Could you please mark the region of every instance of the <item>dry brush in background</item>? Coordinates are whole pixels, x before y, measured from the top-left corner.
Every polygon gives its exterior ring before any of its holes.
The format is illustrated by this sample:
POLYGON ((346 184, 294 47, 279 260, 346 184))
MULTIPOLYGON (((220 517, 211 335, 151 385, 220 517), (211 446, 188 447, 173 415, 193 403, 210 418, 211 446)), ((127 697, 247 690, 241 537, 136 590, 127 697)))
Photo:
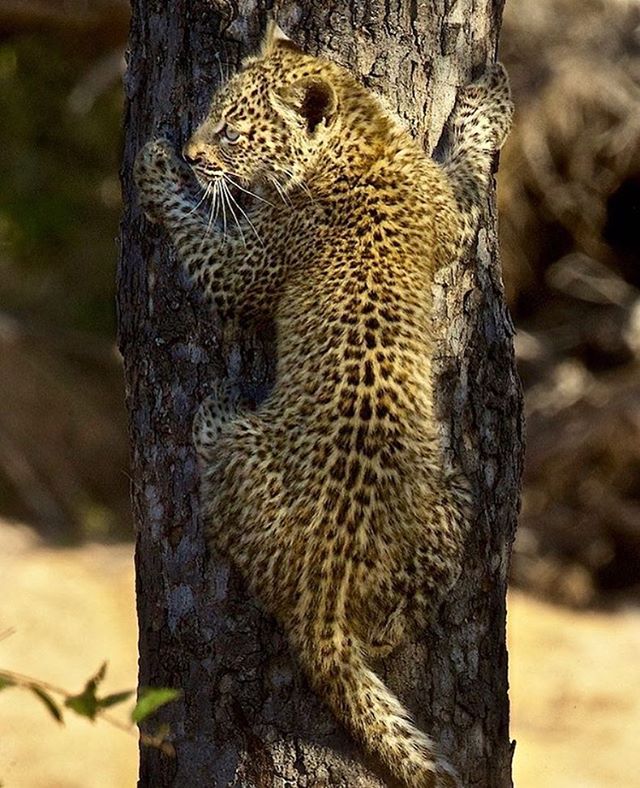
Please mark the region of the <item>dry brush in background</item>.
POLYGON ((502 55, 511 73, 518 110, 516 128, 504 152, 499 182, 504 275, 508 296, 519 330, 517 348, 520 369, 526 388, 528 446, 522 516, 511 575, 516 583, 567 603, 582 604, 604 600, 608 592, 637 592, 640 588, 640 166, 640 4, 631 0, 508 0, 502 37, 502 55))

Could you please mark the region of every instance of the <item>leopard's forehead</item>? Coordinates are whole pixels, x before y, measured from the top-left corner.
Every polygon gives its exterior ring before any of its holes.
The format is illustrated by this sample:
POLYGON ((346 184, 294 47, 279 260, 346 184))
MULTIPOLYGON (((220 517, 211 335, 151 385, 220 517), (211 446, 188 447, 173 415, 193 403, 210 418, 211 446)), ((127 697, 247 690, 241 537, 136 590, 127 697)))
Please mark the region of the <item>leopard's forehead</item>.
POLYGON ((270 107, 270 97, 273 92, 304 77, 326 75, 333 69, 328 61, 299 52, 283 51, 271 56, 262 58, 251 57, 244 62, 239 72, 220 88, 211 105, 211 113, 223 113, 235 110, 241 115, 255 116, 268 111, 270 107))

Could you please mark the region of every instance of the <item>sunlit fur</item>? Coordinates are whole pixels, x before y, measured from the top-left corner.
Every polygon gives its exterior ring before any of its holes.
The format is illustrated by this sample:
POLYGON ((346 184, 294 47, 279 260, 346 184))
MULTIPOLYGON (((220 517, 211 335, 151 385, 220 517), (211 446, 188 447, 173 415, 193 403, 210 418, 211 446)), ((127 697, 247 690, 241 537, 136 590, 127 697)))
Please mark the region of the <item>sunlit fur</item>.
POLYGON ((141 202, 148 216, 164 224, 191 279, 225 320, 239 315, 272 317, 277 327, 278 366, 274 390, 254 413, 242 408, 232 383, 222 383, 198 410, 192 433, 200 464, 202 513, 214 549, 230 558, 254 592, 284 628, 313 686, 347 728, 407 787, 438 788, 460 784, 433 740, 416 728, 405 709, 369 667, 369 658, 388 654, 410 630, 423 627, 461 571, 465 539, 469 529, 469 486, 455 468, 446 468, 437 441, 431 375, 433 351, 431 285, 436 268, 457 262, 472 240, 488 186, 491 161, 509 129, 511 112, 507 79, 501 66, 492 66, 483 79, 462 91, 453 125, 453 148, 442 168, 430 160, 380 101, 337 64, 303 54, 272 27, 263 48, 214 98, 209 115, 183 149, 204 192, 194 197, 192 176, 167 141, 152 141, 141 151, 135 167, 141 202))

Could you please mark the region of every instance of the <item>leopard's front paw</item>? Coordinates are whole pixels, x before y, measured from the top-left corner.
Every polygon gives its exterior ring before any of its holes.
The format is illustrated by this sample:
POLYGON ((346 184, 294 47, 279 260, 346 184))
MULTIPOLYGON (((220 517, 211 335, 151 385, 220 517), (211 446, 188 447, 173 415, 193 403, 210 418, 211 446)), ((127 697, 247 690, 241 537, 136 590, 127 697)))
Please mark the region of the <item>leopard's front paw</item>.
POLYGON ((185 179, 182 173, 182 168, 171 143, 165 139, 157 139, 146 143, 136 156, 134 167, 134 179, 138 190, 140 204, 148 218, 152 221, 160 221, 162 214, 162 206, 173 193, 180 189, 185 179))

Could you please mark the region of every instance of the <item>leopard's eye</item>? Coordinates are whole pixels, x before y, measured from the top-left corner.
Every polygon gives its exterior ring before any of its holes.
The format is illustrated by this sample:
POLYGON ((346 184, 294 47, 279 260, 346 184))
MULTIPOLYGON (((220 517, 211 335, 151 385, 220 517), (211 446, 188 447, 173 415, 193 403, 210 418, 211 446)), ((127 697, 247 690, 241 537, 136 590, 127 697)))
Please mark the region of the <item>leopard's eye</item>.
POLYGON ((221 140, 224 142, 233 144, 237 142, 240 138, 240 132, 229 125, 225 125, 220 134, 221 140))

